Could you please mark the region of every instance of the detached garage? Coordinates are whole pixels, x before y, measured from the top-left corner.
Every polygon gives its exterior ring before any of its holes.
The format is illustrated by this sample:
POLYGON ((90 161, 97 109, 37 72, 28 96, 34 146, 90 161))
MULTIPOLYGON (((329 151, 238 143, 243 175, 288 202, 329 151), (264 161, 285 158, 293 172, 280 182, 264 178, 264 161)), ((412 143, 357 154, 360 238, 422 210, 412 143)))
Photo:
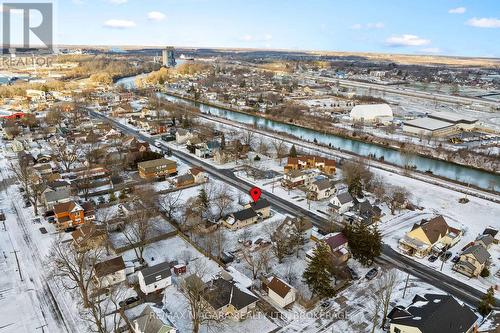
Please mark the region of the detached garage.
POLYGON ((387 123, 393 121, 393 113, 391 107, 387 104, 373 104, 369 105, 358 105, 354 106, 350 113, 351 121, 361 121, 370 123, 373 122, 378 122, 387 123))

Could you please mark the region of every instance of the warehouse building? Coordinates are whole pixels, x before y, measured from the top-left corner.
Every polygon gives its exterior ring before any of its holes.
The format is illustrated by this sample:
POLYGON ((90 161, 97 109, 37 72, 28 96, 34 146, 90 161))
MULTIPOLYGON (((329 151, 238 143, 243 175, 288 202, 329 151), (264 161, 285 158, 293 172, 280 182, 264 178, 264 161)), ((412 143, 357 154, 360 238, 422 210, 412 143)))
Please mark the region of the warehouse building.
POLYGON ((362 121, 368 123, 376 122, 387 123, 391 122, 393 119, 393 113, 391 107, 387 104, 373 104, 369 105, 358 105, 354 106, 350 113, 351 121, 362 121))
POLYGON ((403 127, 403 132, 416 135, 429 135, 439 137, 455 134, 461 131, 471 131, 476 127, 477 120, 469 117, 447 112, 437 112, 422 118, 418 118, 404 122, 403 127))

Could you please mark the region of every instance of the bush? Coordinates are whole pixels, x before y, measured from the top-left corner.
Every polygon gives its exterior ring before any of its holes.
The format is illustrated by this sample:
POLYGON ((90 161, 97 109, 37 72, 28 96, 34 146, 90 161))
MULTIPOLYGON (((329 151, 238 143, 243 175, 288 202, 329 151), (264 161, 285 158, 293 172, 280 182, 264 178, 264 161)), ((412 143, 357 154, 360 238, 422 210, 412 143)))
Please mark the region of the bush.
POLYGON ((480 274, 480 276, 485 278, 491 275, 490 274, 490 273, 488 268, 486 267, 484 267, 480 274))
POLYGON ((109 202, 111 203, 117 200, 116 196, 114 192, 111 192, 109 196, 109 202))

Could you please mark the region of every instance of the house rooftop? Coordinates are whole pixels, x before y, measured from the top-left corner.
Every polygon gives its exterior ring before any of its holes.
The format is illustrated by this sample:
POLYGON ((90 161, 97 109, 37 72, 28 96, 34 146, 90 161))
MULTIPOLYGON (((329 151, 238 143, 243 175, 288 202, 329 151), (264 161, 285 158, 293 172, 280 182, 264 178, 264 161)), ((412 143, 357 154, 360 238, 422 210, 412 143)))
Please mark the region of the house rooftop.
POLYGON ((120 256, 115 258, 101 262, 97 263, 94 267, 96 277, 104 277, 108 275, 119 271, 125 269, 125 265, 122 256, 120 256))
POLYGON ((459 333, 468 332, 478 319, 476 315, 468 306, 460 304, 456 299, 449 295, 433 294, 426 294, 422 296, 417 295, 409 306, 405 308, 398 306, 391 311, 388 316, 390 320, 391 324, 403 325, 418 328, 421 332, 430 333, 459 333))
POLYGON ((170 263, 166 262, 159 264, 142 269, 140 272, 144 278, 145 283, 148 285, 171 276, 171 274, 170 263))

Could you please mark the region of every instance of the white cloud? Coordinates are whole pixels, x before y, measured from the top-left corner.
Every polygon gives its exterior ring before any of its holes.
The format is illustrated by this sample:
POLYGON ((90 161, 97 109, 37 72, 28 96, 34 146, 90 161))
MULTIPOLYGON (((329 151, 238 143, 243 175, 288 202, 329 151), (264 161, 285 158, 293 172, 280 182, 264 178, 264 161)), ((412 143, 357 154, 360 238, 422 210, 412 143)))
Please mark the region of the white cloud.
POLYGON ((110 19, 111 20, 107 20, 104 24, 104 26, 110 28, 121 29, 132 28, 136 26, 136 24, 135 22, 130 20, 110 19))
POLYGON ((427 39, 421 38, 415 35, 407 34, 403 34, 405 35, 397 36, 393 36, 386 39, 386 43, 390 46, 398 47, 411 46, 422 46, 430 44, 431 41, 427 39))
POLYGON ((128 0, 108 0, 108 2, 112 4, 119 5, 124 4, 128 2, 128 0))
POLYGON ((369 29, 381 29, 385 27, 385 24, 382 22, 376 22, 376 23, 358 24, 360 23, 352 25, 350 28, 354 30, 369 29))
POLYGON ((160 12, 156 11, 152 11, 148 13, 148 19, 154 21, 161 21, 165 19, 166 17, 166 15, 160 12))
POLYGON ((500 19, 496 18, 479 18, 473 17, 475 18, 469 19, 466 23, 466 24, 474 27, 483 28, 500 28, 500 19))
POLYGON ((466 8, 464 7, 456 7, 458 8, 453 8, 448 11, 448 13, 453 14, 464 14, 466 12, 466 8))

